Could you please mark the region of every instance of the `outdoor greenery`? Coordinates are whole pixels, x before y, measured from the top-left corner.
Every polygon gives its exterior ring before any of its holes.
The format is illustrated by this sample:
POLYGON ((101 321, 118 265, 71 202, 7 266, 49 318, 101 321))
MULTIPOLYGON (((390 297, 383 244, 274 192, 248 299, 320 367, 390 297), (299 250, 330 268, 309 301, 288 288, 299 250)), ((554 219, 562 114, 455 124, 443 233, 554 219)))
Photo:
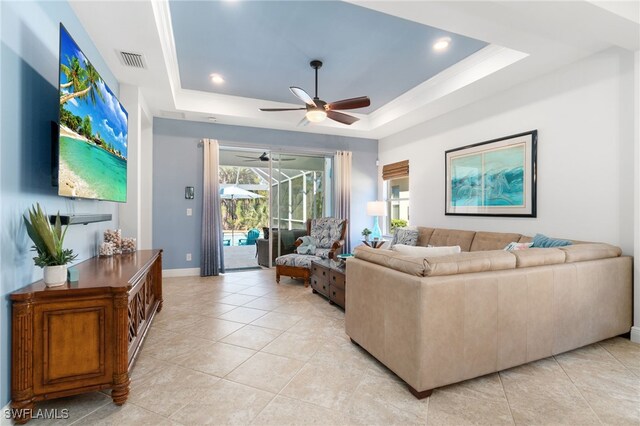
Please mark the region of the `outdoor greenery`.
MULTIPOLYGON (((228 230, 246 230, 254 228, 260 229, 267 226, 269 222, 268 195, 268 191, 264 190, 251 191, 263 196, 262 198, 252 199, 228 200, 226 199, 221 201, 222 205, 221 207, 223 224, 223 229, 228 230)), ((219 182, 222 184, 232 184, 236 185, 247 184, 261 184, 261 179, 250 168, 246 168, 229 166, 221 166, 219 170, 219 182)))
POLYGON ((56 218, 55 225, 51 226, 47 217, 38 203, 29 210, 29 218, 23 216, 24 222, 29 236, 34 243, 33 250, 37 252, 37 256, 33 258, 35 265, 40 267, 64 265, 72 261, 77 257, 71 249, 64 249, 63 244, 68 225, 62 230, 61 222, 59 212, 56 218))
POLYGON ((397 228, 399 228, 406 227, 408 223, 407 220, 401 219, 392 219, 391 222, 391 231, 393 231, 397 228))

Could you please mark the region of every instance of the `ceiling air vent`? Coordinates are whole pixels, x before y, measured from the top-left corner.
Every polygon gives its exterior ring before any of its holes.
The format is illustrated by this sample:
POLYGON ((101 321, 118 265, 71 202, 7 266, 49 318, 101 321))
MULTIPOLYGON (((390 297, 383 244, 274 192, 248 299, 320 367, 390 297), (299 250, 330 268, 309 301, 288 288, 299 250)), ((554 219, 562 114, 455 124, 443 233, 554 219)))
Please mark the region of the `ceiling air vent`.
POLYGON ((144 69, 146 68, 144 58, 142 54, 120 51, 120 58, 122 62, 125 66, 144 69))

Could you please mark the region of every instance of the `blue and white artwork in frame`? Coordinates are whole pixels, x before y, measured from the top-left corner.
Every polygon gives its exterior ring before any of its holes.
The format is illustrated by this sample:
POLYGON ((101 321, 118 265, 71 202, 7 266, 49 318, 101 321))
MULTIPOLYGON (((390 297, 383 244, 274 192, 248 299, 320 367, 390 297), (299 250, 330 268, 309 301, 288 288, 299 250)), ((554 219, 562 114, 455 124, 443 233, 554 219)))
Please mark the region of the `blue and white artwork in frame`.
POLYGON ((446 215, 492 216, 515 217, 536 217, 536 182, 537 130, 526 132, 445 151, 446 215))

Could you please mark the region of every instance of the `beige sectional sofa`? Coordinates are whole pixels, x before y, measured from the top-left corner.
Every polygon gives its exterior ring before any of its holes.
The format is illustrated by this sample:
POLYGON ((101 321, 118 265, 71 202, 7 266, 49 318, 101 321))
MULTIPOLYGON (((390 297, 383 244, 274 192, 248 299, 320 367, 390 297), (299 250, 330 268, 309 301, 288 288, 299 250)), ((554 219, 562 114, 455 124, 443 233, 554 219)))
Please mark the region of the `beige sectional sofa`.
POLYGON ((510 241, 529 242, 531 238, 517 234, 478 232, 428 228, 419 228, 418 245, 446 246, 461 245, 462 253, 437 257, 416 258, 399 255, 395 251, 359 246, 347 264, 346 309, 346 332, 352 339, 403 379, 417 397, 426 397, 435 388, 498 371, 557 354, 628 332, 632 321, 632 258, 621 254, 621 249, 607 244, 580 243, 560 248, 535 248, 511 252, 502 250, 510 241))

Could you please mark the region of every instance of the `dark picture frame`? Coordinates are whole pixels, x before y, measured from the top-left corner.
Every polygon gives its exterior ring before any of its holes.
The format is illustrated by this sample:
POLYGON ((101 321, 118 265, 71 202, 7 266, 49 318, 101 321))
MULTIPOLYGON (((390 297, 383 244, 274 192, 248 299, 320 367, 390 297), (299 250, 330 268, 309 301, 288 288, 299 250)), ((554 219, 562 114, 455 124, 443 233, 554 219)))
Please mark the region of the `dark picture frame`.
POLYGON ((445 151, 445 215, 505 217, 537 217, 537 129, 525 132, 445 151))

